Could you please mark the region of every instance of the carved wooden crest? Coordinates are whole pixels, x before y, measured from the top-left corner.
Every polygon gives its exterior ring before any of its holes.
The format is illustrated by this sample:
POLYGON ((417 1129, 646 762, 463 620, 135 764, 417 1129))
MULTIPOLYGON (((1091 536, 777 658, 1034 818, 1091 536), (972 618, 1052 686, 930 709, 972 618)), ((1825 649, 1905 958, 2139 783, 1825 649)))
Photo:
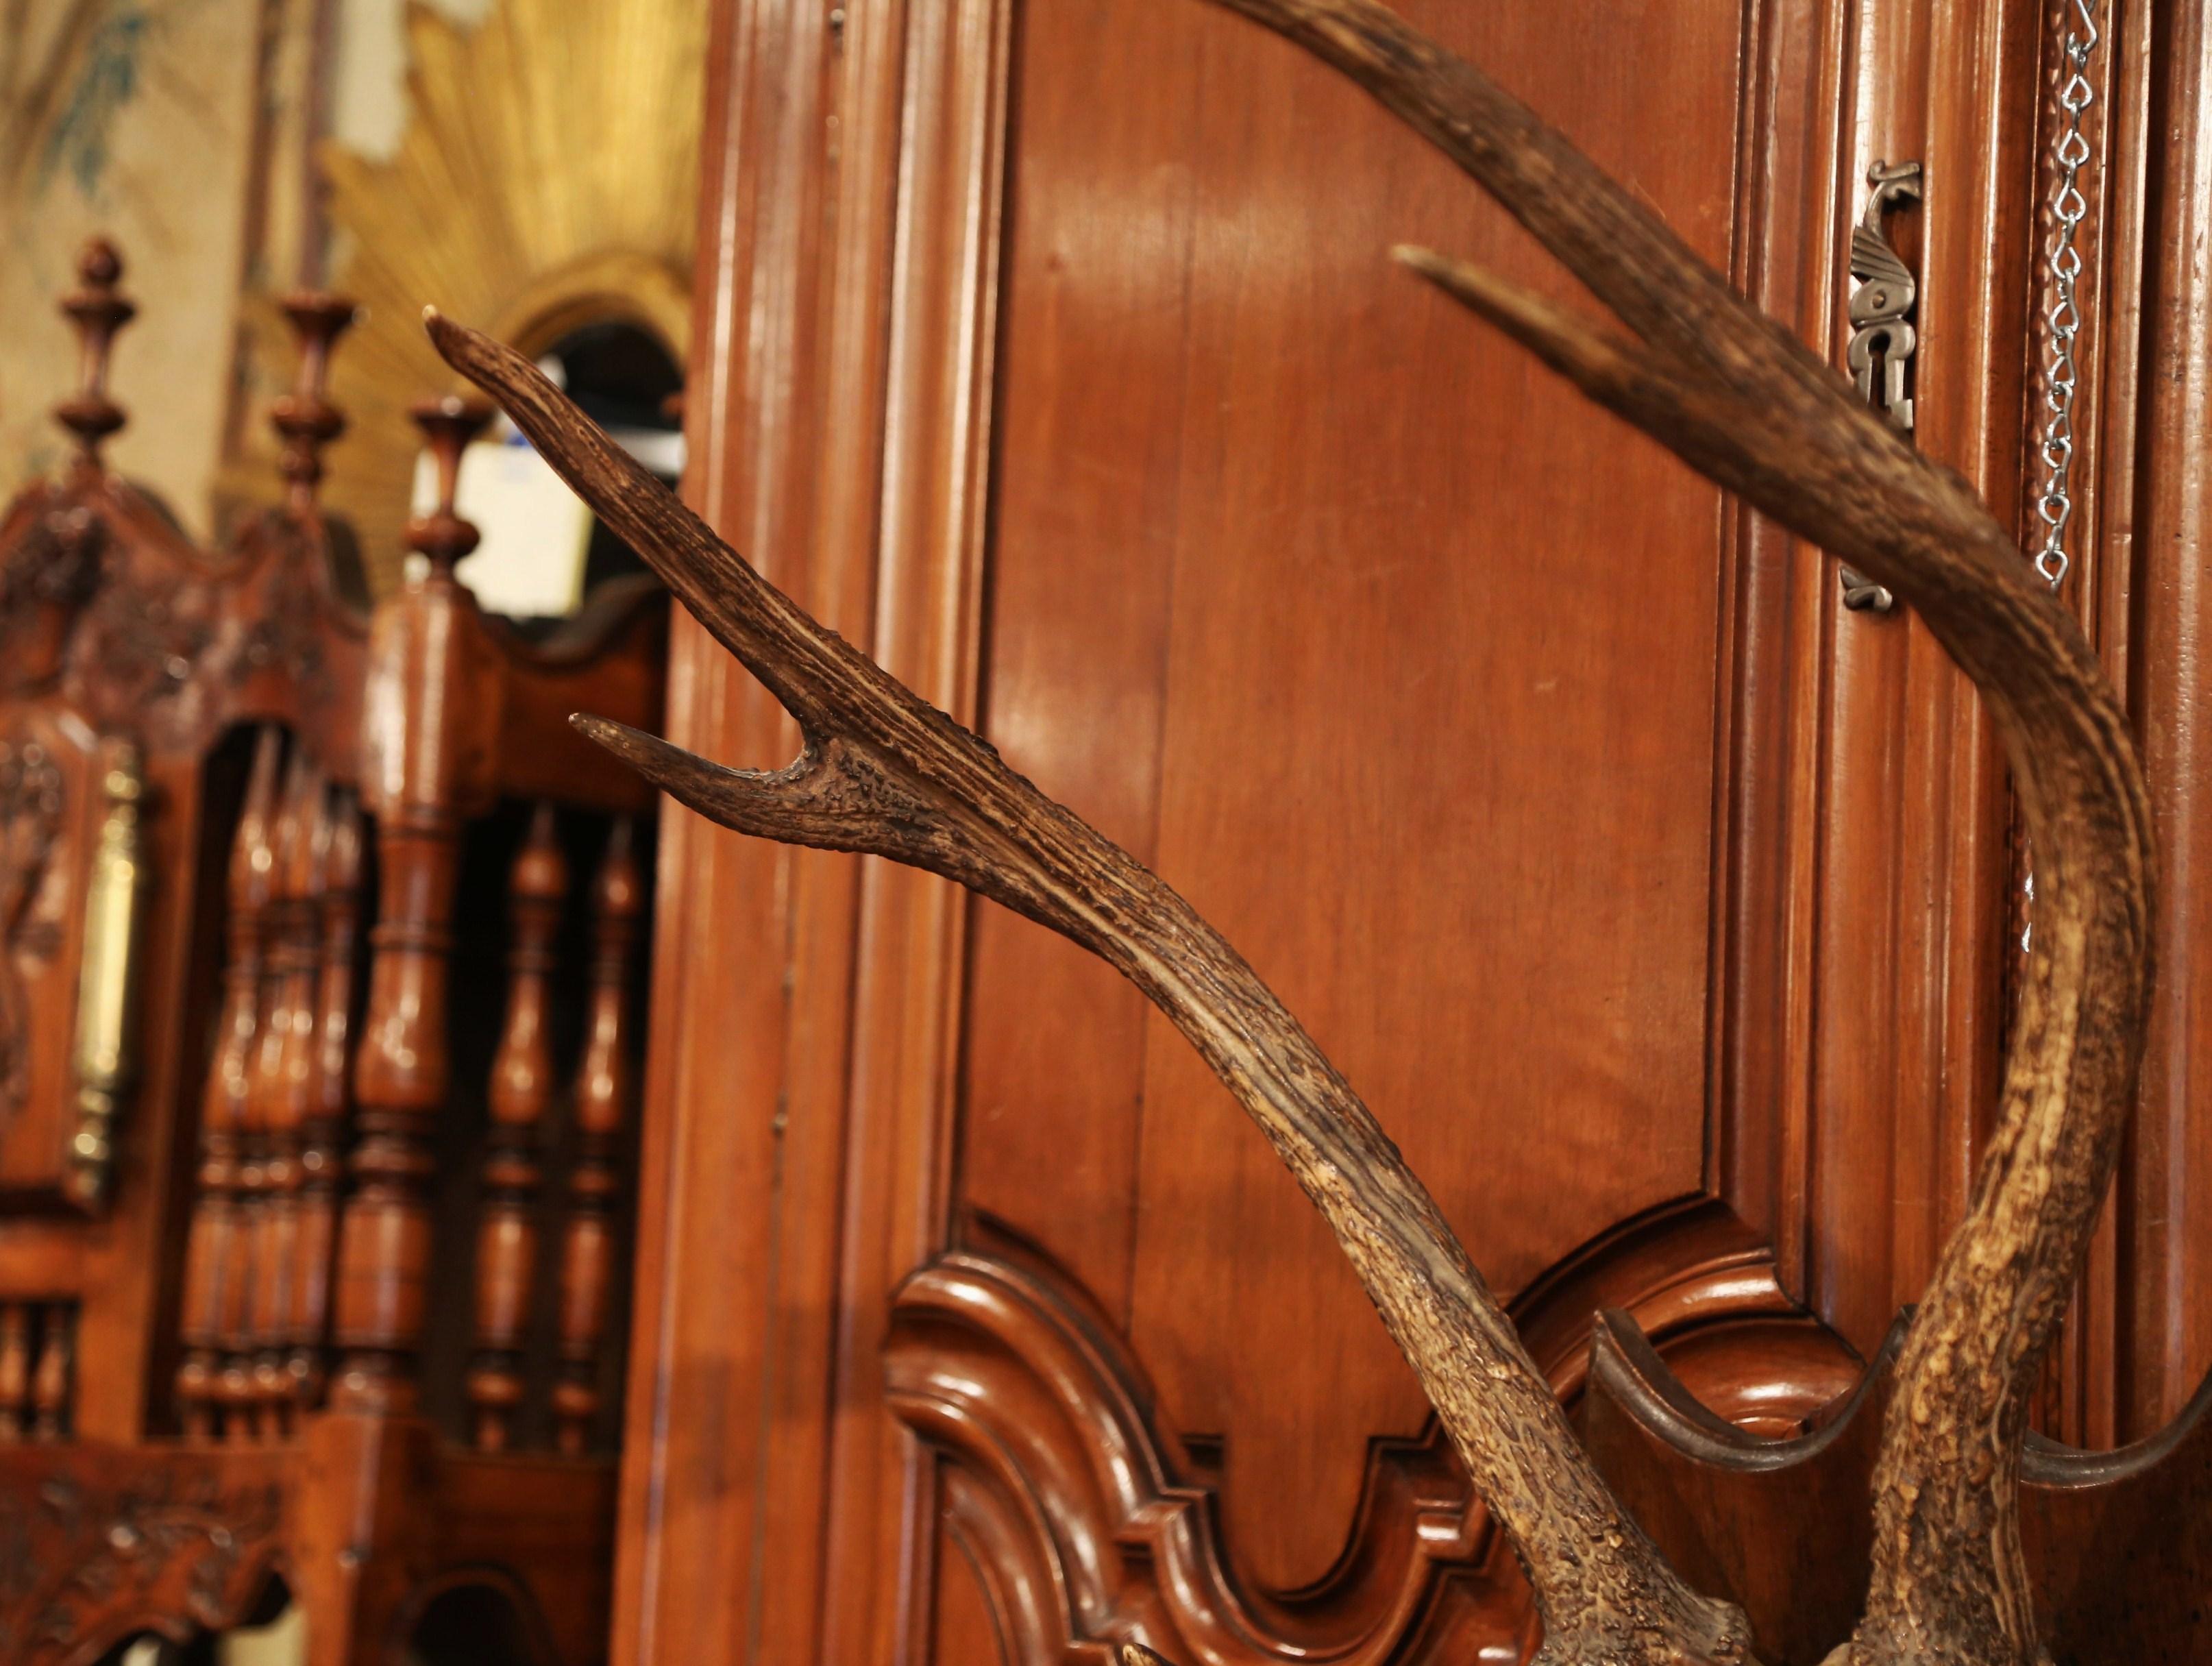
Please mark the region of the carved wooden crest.
POLYGON ((205 1455, 150 1464, 125 1449, 75 1446, 0 1452, 0 1657, 23 1666, 95 1657, 106 1645, 147 1630, 178 1641, 237 1625, 251 1613, 279 1560, 288 1500, 275 1455, 205 1455))

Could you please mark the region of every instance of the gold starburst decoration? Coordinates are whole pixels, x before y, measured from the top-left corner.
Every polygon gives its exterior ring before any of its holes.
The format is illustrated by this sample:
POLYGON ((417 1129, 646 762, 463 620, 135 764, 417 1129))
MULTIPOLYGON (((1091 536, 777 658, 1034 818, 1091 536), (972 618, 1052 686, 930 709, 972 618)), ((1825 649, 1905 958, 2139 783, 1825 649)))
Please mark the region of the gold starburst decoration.
MULTIPOLYGON (((534 354, 583 324, 620 319, 645 328, 684 362, 701 125, 706 8, 696 0, 498 0, 480 24, 460 27, 417 3, 409 11, 410 118, 396 156, 376 161, 328 143, 322 151, 335 255, 331 287, 362 302, 362 321, 337 354, 331 392, 351 420, 348 436, 331 450, 323 500, 356 528, 373 587, 386 588, 397 573, 419 436, 406 416, 410 404, 456 385, 420 327, 425 303, 534 354)), ((252 332, 261 381, 287 383, 293 349, 270 300, 260 301, 252 332)), ((241 458, 228 472, 240 484, 270 477, 264 460, 241 458)))

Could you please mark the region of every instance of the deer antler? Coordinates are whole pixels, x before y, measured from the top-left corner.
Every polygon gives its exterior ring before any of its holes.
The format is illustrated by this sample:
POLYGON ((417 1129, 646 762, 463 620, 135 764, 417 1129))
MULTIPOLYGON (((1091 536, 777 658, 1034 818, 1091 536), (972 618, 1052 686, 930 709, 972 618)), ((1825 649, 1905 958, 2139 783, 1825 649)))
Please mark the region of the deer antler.
POLYGON ((1738 1611, 1697 1594, 1678 1578, 1614 1499, 1576 1441, 1554 1395, 1429 1195, 1358 1097, 1239 954, 1159 878, 1005 764, 991 746, 916 696, 772 587, 510 349, 430 313, 431 337, 450 363, 491 393, 601 518, 653 564, 692 613, 763 683, 800 724, 805 746, 798 761, 775 773, 730 770, 621 725, 580 715, 576 725, 684 804, 730 828, 788 842, 884 856, 944 875, 1068 937, 1120 970, 1176 1025, 1259 1125, 1332 1228, 1437 1412, 1474 1481, 1527 1566, 1546 1625, 1547 1662, 1746 1662, 1747 1629, 1738 1611))
POLYGON ((2015 1489, 2030 1388, 2059 1318, 2113 1166, 2140 1058, 2150 976, 2152 825, 2126 717, 2075 623, 2030 575, 2026 558, 1962 480, 1917 453, 1792 336, 1734 293, 1638 200, 1490 81, 1368 0, 1221 0, 1346 73, 1480 183, 1634 332, 1622 340, 1487 274, 1424 252, 1401 252, 1413 267, 1711 478, 1894 590, 1911 603, 1987 701, 2014 772, 2037 865, 2036 938, 2007 1067, 2002 1113, 1966 1217, 1947 1247, 1905 1341, 1876 1477, 1875 1566, 1867 1614, 1838 1660, 2028 1664, 2040 1658, 2018 1529, 2015 1489))
MULTIPOLYGON (((1796 340, 1735 295, 1648 210, 1505 93, 1367 0, 1223 0, 1348 73, 1480 182, 1628 325, 1622 337, 1470 267, 1408 250, 1408 264, 1705 474, 1904 595, 1984 692, 2013 763, 2039 869, 2037 940, 2006 1078, 2004 1111, 1967 1219, 1949 1245, 1907 1341, 1878 1478, 1876 1566, 1867 1616, 1842 1660, 2028 1663, 2038 1657, 2014 1507, 2026 1398, 2110 1173, 2138 1057, 2148 981, 2149 818, 2124 716, 2077 627, 2027 575, 2025 558, 1963 483, 1911 450, 1796 340)), ((1687 1588, 1625 1516, 1574 1441, 1553 1398, 1432 1201, 1357 1097, 1241 958, 1172 890, 770 587, 510 350, 433 315, 429 330, 447 359, 499 398, 556 468, 794 715, 805 739, 800 759, 775 774, 732 771, 598 719, 579 724, 678 798, 729 827, 787 842, 879 854, 945 875, 1060 932, 1115 965, 1176 1023, 1243 1104, 1328 1219, 1529 1575, 1545 1623, 1544 1662, 1735 1662, 1748 1658, 1741 1616, 1687 1588)))

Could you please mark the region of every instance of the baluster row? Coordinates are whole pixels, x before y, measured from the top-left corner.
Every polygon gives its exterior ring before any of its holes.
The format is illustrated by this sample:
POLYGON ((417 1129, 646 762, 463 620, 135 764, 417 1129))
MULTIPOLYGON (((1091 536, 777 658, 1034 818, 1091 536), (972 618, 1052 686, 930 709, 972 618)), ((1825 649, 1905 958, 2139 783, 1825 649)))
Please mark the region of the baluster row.
POLYGON ((0 1444, 57 1440, 69 1433, 74 1391, 75 1304, 60 1302, 34 1303, 0 1302, 0 1444))
POLYGON ((288 1345, 287 1374, 295 1404, 303 1408, 319 1403, 327 1377, 326 1340, 330 1333, 342 1196, 341 1190, 353 1061, 349 1047, 360 927, 365 835, 357 801, 349 793, 337 794, 331 811, 321 907, 322 965, 318 982, 313 1088, 301 1129, 298 1257, 288 1345))
POLYGON ((174 1385, 179 1414, 188 1436, 212 1438, 221 1427, 222 1348, 237 1328, 235 1311, 246 1275, 240 1227, 243 1128, 253 1043, 259 1018, 264 914, 268 902, 274 854, 268 838, 282 747, 281 733, 271 725, 257 733, 244 804, 232 842, 227 891, 227 935, 221 1012, 202 1104, 197 1194, 188 1231, 185 1281, 179 1329, 183 1353, 174 1385))
POLYGON ((555 963, 554 942, 569 885, 568 864, 557 839, 551 806, 539 803, 512 872, 508 1008, 491 1073, 489 1097, 490 1124, 483 1170, 483 1201, 477 1242, 476 1340, 477 1357, 467 1383, 476 1444, 482 1450, 502 1450, 510 1442, 512 1420, 525 1395, 521 1353, 526 1343, 539 1244, 533 1206, 542 1181, 542 1130, 555 1091, 548 1012, 555 963))
POLYGON ((241 1378, 240 1410, 247 1424, 265 1436, 283 1432, 295 1404, 289 1365, 301 1280, 313 1274, 300 1264, 302 1130, 317 1091, 319 1060, 313 1031, 322 962, 322 911, 330 837, 325 782, 302 754, 294 754, 275 834, 275 878, 267 918, 265 1006, 248 1107, 248 1134, 258 1181, 258 1219, 248 1262, 254 1271, 245 1330, 226 1366, 226 1383, 241 1378))
POLYGON ((585 1049, 576 1092, 577 1148, 569 1181, 569 1209, 563 1247, 558 1340, 559 1373, 554 1389, 557 1449, 573 1456, 586 1449, 599 1407, 600 1353, 605 1343, 614 1269, 614 1213, 621 1188, 617 1160, 633 1097, 633 1052, 628 1030, 628 993, 641 921, 642 885, 633 848, 633 825, 626 818, 616 822, 592 892, 592 945, 585 1049))
POLYGON ((320 1391, 347 1092, 348 1039, 362 862, 361 818, 350 795, 331 789, 309 760, 295 751, 277 787, 283 741, 274 727, 257 733, 245 800, 232 843, 222 1005, 203 1102, 198 1187, 189 1225, 176 1400, 186 1434, 200 1438, 275 1438, 320 1391))
MULTIPOLYGON (((507 1009, 489 1085, 491 1129, 483 1164, 484 1205, 478 1231, 475 1362, 467 1383, 476 1444, 487 1452, 507 1449, 526 1388, 522 1371, 540 1252, 535 1203, 543 1183, 543 1152, 556 1087, 547 1025, 556 939, 570 879, 549 805, 538 806, 510 877, 512 931, 507 1009)), ((572 1456, 586 1450, 599 1408, 598 1384, 613 1269, 613 1213, 620 1189, 617 1160, 632 1090, 627 994, 641 903, 631 824, 616 822, 590 893, 592 945, 583 1049, 573 1090, 576 1144, 562 1222, 555 1342, 559 1373, 551 1392, 558 1449, 572 1456)))
MULTIPOLYGON (((352 1009, 360 932, 365 825, 352 795, 335 788, 272 726, 258 733, 228 870, 228 919, 221 1013, 204 1097, 197 1192, 190 1221, 175 1400, 186 1434, 201 1440, 281 1438, 325 1389, 342 1219, 354 1219, 365 1271, 386 1292, 407 1284, 406 1268, 386 1264, 410 1246, 362 1227, 388 1203, 373 1164, 356 1156, 355 1201, 345 1198, 352 1009)), ((571 880, 551 806, 538 806, 513 866, 507 1011, 491 1075, 477 1255, 476 1356, 466 1382, 475 1443, 485 1451, 507 1448, 526 1389, 523 1372, 541 1256, 539 1213, 547 1128, 558 1091, 550 1033, 556 944, 571 880)), ((560 1216, 551 1404, 560 1450, 583 1452, 599 1412, 601 1359, 611 1304, 620 1153, 634 1088, 627 999, 641 924, 642 887, 629 822, 615 824, 590 891, 590 950, 582 1052, 573 1087, 574 1150, 560 1216)), ((442 958, 443 941, 418 931, 386 933, 378 950, 442 958)), ((361 1152, 373 1156, 381 1125, 363 1116, 361 1152)))

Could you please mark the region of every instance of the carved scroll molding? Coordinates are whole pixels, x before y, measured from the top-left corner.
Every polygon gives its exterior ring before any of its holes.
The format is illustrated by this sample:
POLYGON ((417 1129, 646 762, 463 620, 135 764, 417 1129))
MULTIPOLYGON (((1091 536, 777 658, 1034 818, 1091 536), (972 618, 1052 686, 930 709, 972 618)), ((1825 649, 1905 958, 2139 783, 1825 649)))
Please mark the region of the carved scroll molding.
POLYGON ((278 1455, 172 1456, 156 1465, 125 1449, 73 1445, 0 1452, 0 1657, 21 1666, 82 1666, 133 1634, 151 1632, 176 1641, 236 1626, 252 1614, 278 1565, 288 1511, 278 1455))
MULTIPOLYGON (((1077 1292, 1039 1269, 957 1251, 911 1278, 896 1296, 887 1362, 890 1401, 896 1414, 947 1458, 946 1510, 1024 1663, 1085 1658, 1076 1645, 1138 1637, 1184 1661, 1256 1663, 1313 1657, 1364 1662, 1386 1660, 1449 1579, 1455 1610, 1465 1604, 1488 1536, 1431 1442, 1379 1448, 1370 1468, 1355 1553, 1323 1586, 1297 1600, 1269 1600, 1243 1590, 1231 1571, 1212 1499, 1176 1433, 1160 1422, 1144 1376, 1077 1292)), ((1511 1620, 1499 1611, 1490 1630, 1510 1631, 1511 1620)))
POLYGON ((145 496, 112 475, 33 489, 0 527, 0 691, 29 698, 56 695, 98 733, 131 735, 153 751, 195 751, 227 724, 262 714, 311 721, 317 733, 345 736, 358 673, 354 644, 366 642, 366 617, 336 578, 331 538, 318 514, 279 508, 256 515, 219 551, 191 544, 145 496))
MULTIPOLYGON (((908 1279, 896 1295, 885 1359, 890 1406, 942 1459, 941 1517, 986 1591, 1012 1666, 1104 1661, 1107 1642, 1141 1639, 1176 1659, 1224 1666, 1322 1660, 1355 1665, 1515 1657, 1528 1620, 1526 1591, 1433 1426, 1419 1439, 1376 1441, 1344 1554, 1323 1581, 1295 1593, 1262 1592, 1239 1577, 1207 1469, 1163 1416, 1145 1373, 1083 1292, 1039 1258, 1010 1251, 955 1250, 908 1279)), ((1592 1294, 1622 1290, 1674 1344, 1686 1377, 1727 1415, 1773 1432, 1795 1430, 1857 1379, 1858 1363, 1831 1335, 1786 1310, 1767 1268, 1700 1208, 1620 1233, 1535 1288, 1520 1316, 1525 1333, 1564 1394, 1583 1381, 1592 1294), (1705 1259, 1667 1274, 1656 1249, 1693 1243, 1705 1259)))
POLYGON ((189 691, 205 659, 220 648, 218 567, 202 557, 153 499, 115 477, 94 473, 27 491, 0 528, 0 690, 18 696, 44 693, 58 680, 64 693, 98 728, 149 735, 193 721, 198 714, 189 691))
MULTIPOLYGON (((1741 1601, 1751 1620, 1759 1657, 1777 1666, 1817 1666, 1849 1634, 1863 1600, 1871 1562, 1871 1526, 1865 1509, 1883 1420, 1892 1396, 1899 1322, 1861 1385, 1803 1439, 1759 1442, 1707 1411, 1626 1315, 1607 1314, 1595 1340, 1584 1422, 1587 1445, 1610 1482, 1676 1568, 1701 1589, 1741 1601)), ((2021 1468, 2021 1528, 2041 1627, 2054 1659, 2076 1666, 2142 1666, 2212 1659, 2212 1606, 2203 1602, 2203 1569, 2212 1562, 2212 1377, 2208 1377, 2182 1414, 2159 1435, 2114 1452, 2086 1452, 2031 1436, 2021 1468)))
POLYGON ((102 727, 151 727, 177 723, 179 711, 191 710, 183 725, 197 727, 198 671, 217 640, 216 598, 210 586, 185 573, 119 573, 100 590, 83 616, 65 685, 75 704, 94 714, 102 727))
POLYGON ((333 633, 359 641, 366 639, 366 620, 337 593, 324 535, 282 514, 271 513, 256 521, 240 539, 245 558, 258 569, 246 587, 252 594, 243 627, 226 646, 224 674, 233 690, 246 689, 258 677, 289 678, 304 706, 326 707, 337 690, 325 645, 333 633))
POLYGON ((611 1464, 530 1457, 484 1460, 441 1449, 427 1425, 317 1418, 297 1442, 251 1450, 97 1444, 0 1444, 0 1660, 10 1666, 91 1666, 125 1638, 150 1633, 179 1643, 250 1622, 270 1606, 272 1578, 281 1575, 308 1614, 310 1630, 340 1639, 336 1656, 382 1666, 396 1639, 416 1637, 434 1658, 476 1657, 486 1592, 497 1602, 496 1629, 521 1660, 577 1666, 605 1656, 614 1478, 611 1464))
POLYGON ((14 691, 34 685, 52 675, 62 635, 95 590, 100 578, 103 527, 84 508, 63 506, 36 514, 0 561, 0 686, 14 691))

